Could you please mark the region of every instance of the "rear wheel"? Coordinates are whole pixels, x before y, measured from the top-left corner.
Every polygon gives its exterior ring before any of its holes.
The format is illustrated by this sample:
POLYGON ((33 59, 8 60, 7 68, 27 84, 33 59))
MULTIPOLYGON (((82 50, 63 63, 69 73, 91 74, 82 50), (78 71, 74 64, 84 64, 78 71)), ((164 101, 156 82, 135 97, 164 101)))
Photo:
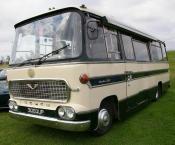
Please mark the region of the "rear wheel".
POLYGON ((157 88, 156 95, 155 93, 154 101, 156 101, 161 97, 162 93, 162 88, 160 84, 159 84, 157 88))
POLYGON ((114 118, 113 103, 108 102, 104 102, 101 106, 99 111, 98 114, 98 123, 97 127, 93 130, 94 135, 99 135, 97 136, 105 134, 112 126, 113 120, 114 118))

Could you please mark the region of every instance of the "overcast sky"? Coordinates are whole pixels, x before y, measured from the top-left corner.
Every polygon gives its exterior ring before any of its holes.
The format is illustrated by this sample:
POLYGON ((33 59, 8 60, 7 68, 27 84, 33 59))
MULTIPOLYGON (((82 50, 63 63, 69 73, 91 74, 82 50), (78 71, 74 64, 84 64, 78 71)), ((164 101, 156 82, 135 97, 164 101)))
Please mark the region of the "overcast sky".
POLYGON ((175 49, 175 16, 174 18, 175 10, 175 0, 1 0, 0 9, 0 56, 10 55, 11 53, 12 43, 14 39, 14 24, 25 19, 29 18, 42 13, 47 12, 49 7, 54 7, 57 9, 70 6, 79 6, 84 3, 89 8, 94 9, 108 15, 110 15, 117 19, 117 20, 130 25, 143 31, 153 35, 166 42, 168 51, 169 50, 175 49))

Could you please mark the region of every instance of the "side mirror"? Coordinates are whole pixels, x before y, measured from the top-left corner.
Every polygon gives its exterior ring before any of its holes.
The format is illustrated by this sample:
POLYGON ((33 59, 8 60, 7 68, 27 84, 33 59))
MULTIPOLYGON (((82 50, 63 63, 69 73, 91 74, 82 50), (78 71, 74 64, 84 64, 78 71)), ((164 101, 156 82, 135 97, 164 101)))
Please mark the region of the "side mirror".
POLYGON ((94 40, 98 38, 98 24, 97 23, 99 22, 95 21, 89 21, 87 24, 87 33, 88 37, 90 40, 94 40))

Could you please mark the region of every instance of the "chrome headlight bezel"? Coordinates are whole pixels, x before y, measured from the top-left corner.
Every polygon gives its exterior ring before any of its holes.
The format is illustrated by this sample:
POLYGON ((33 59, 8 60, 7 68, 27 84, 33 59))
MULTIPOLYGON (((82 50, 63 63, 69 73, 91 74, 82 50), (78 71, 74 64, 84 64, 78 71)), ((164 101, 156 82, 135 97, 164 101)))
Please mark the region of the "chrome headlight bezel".
POLYGON ((18 111, 18 106, 16 102, 15 101, 11 101, 10 99, 9 104, 9 109, 13 111, 18 111))
POLYGON ((61 119, 68 120, 74 120, 76 115, 75 111, 72 107, 64 106, 60 106, 59 108, 58 106, 58 110, 57 113, 58 111, 58 115, 61 119))

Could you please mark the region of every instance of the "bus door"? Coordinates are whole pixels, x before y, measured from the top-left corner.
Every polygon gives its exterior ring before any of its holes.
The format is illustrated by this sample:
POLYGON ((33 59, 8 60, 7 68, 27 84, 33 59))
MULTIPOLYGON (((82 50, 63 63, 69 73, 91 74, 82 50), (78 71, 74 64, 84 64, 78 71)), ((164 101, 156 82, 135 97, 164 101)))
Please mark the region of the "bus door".
POLYGON ((138 70, 138 66, 139 64, 130 63, 126 63, 126 68, 125 66, 126 70, 125 72, 126 76, 126 86, 127 102, 128 110, 132 110, 133 109, 137 106, 138 106, 141 101, 139 98, 139 94, 142 84, 141 85, 140 80, 134 78, 135 74, 138 70))
POLYGON ((135 56, 132 41, 131 37, 126 35, 121 35, 122 37, 123 44, 126 61, 125 66, 126 83, 126 87, 127 101, 128 110, 131 110, 135 108, 138 104, 137 96, 139 95, 140 89, 142 84, 139 83, 139 80, 136 80, 134 77, 135 73, 139 71, 139 63, 138 65, 135 61, 135 56))

